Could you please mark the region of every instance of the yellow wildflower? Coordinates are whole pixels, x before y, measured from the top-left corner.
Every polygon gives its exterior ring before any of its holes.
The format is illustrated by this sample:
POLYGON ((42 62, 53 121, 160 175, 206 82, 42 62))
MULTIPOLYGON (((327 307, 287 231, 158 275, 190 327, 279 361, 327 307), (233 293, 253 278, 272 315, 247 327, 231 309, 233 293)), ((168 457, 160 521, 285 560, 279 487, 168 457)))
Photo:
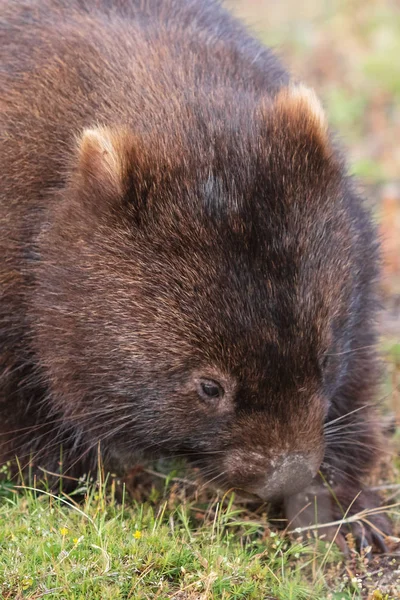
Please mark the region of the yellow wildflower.
POLYGON ((29 577, 25 577, 22 583, 22 588, 24 591, 31 587, 33 583, 33 579, 29 577))
POLYGON ((69 532, 69 530, 65 527, 64 527, 60 529, 60 532, 62 536, 66 536, 69 532))
POLYGON ((136 530, 133 536, 136 539, 140 539, 142 535, 141 531, 137 530, 136 530))

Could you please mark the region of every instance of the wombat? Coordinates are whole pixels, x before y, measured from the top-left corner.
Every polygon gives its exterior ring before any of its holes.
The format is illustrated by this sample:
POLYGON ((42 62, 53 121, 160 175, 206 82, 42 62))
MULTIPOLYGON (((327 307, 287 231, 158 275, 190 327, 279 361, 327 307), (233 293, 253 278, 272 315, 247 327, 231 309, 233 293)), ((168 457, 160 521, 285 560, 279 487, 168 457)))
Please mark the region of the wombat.
MULTIPOLYGON (((0 463, 18 457, 21 468, 28 464, 59 474, 76 475, 95 469, 99 444, 105 466, 124 472, 141 457, 186 455, 217 487, 242 489, 266 500, 284 498, 288 516, 298 525, 313 518, 298 508, 314 495, 321 503, 318 518, 326 521, 378 505, 378 498, 363 489, 363 482, 380 456, 381 433, 374 405, 380 373, 375 330, 379 255, 373 222, 347 173, 346 160, 331 135, 324 112, 313 91, 291 79, 278 60, 214 0, 39 0, 35 2, 3 2, 1 105, 0 374, 0 463)), ((389 532, 387 521, 376 515, 354 530, 356 535, 384 546, 379 531, 389 532)))

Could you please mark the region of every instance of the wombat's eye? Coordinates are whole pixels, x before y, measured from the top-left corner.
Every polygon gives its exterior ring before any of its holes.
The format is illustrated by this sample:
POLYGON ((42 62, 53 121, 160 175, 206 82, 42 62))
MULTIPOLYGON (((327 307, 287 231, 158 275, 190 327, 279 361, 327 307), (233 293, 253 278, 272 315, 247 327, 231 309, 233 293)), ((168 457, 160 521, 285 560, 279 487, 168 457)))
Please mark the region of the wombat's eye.
POLYGON ((224 391, 220 385, 220 384, 212 380, 204 380, 199 380, 198 386, 198 390, 199 396, 206 400, 222 398, 224 391))

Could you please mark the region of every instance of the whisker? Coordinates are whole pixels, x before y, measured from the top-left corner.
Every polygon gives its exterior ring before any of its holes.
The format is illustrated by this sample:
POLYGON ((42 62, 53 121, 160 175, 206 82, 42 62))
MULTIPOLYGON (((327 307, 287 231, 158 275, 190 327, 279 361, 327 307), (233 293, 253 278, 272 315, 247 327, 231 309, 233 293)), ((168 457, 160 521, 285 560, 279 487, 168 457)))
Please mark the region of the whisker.
POLYGON ((377 345, 375 344, 370 344, 372 345, 368 345, 347 350, 342 352, 334 353, 328 353, 325 355, 330 356, 340 356, 344 355, 351 354, 362 351, 363 350, 371 349, 375 349, 376 351, 377 345))
POLYGON ((214 477, 206 481, 205 483, 201 485, 200 490, 204 489, 206 487, 210 486, 211 483, 221 478, 225 475, 226 471, 221 472, 223 473, 218 474, 214 477))
POLYGON ((364 442, 350 439, 344 439, 342 440, 337 440, 331 441, 327 447, 331 450, 336 449, 340 450, 340 448, 363 448, 376 451, 381 453, 382 449, 380 446, 373 445, 369 443, 364 442))
POLYGON ((372 404, 368 403, 351 411, 332 420, 324 424, 324 428, 328 428, 329 426, 333 424, 349 417, 371 406, 371 405, 372 404))
POLYGON ((355 435, 359 434, 361 435, 370 433, 372 429, 366 428, 359 428, 351 424, 347 427, 340 428, 336 430, 326 432, 324 435, 325 440, 332 439, 340 438, 342 436, 348 437, 350 435, 355 435))

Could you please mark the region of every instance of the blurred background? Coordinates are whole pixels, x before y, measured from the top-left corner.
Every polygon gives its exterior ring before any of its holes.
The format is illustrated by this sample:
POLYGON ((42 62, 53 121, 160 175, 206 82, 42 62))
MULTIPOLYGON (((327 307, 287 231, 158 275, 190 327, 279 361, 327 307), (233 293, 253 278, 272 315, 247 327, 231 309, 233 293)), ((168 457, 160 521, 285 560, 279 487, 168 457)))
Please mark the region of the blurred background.
POLYGON ((331 124, 338 132, 343 145, 347 148, 352 173, 359 176, 360 184, 371 203, 380 223, 384 253, 384 274, 383 287, 387 309, 382 327, 386 336, 400 343, 400 0, 225 0, 225 5, 250 27, 257 37, 274 48, 294 77, 315 88, 325 107, 331 124))

